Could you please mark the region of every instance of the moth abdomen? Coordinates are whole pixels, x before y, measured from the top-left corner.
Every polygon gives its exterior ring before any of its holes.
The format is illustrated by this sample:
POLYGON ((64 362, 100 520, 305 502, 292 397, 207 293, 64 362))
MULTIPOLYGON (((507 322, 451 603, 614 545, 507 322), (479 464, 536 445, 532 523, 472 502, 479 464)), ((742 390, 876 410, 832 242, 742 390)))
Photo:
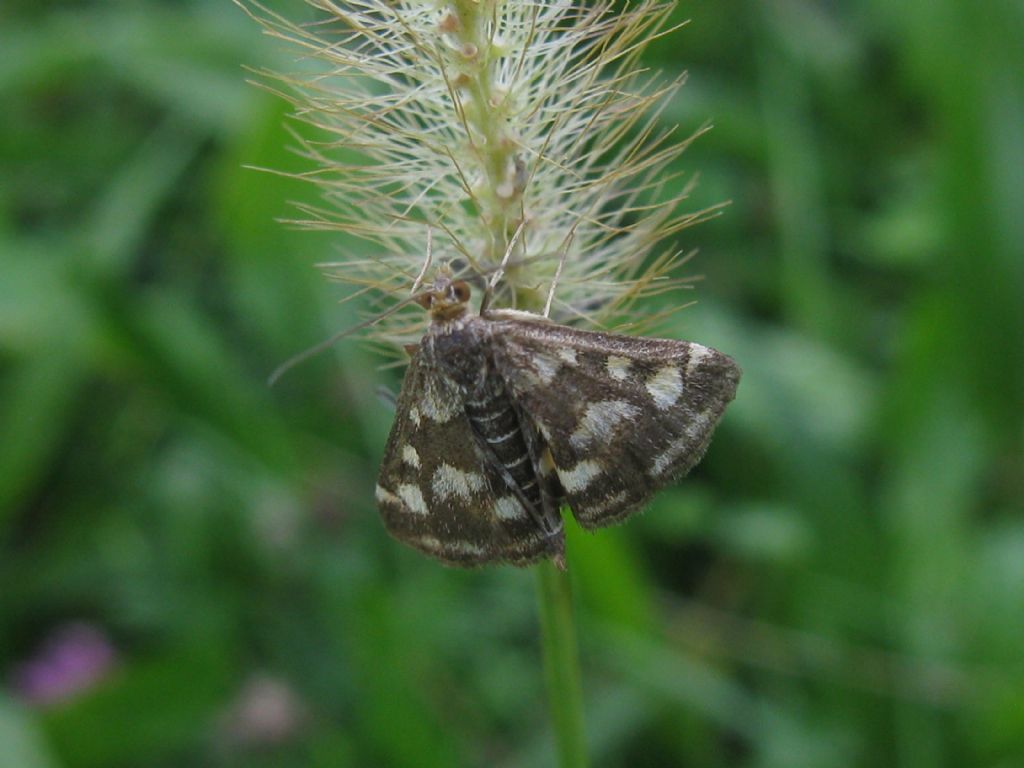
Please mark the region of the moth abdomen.
POLYGON ((492 376, 485 380, 485 392, 476 394, 465 401, 466 415, 479 441, 486 446, 486 451, 505 471, 517 487, 536 510, 541 508, 541 498, 533 464, 516 410, 500 382, 492 376))

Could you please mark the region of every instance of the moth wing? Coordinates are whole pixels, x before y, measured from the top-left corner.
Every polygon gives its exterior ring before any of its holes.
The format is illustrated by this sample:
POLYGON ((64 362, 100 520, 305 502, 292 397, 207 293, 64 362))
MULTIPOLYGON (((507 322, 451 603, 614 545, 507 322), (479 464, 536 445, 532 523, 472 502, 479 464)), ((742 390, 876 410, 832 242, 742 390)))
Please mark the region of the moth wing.
POLYGON ((386 528, 394 537, 450 565, 471 566, 500 561, 524 566, 541 558, 558 555, 556 542, 544 537, 532 517, 481 453, 455 386, 438 369, 420 347, 408 367, 396 407, 396 416, 388 439, 376 489, 376 498, 386 528))
POLYGON ((684 341, 653 339, 587 331, 495 313, 491 326, 496 364, 521 409, 530 416, 547 444, 568 503, 579 523, 588 529, 617 523, 647 503, 655 491, 688 472, 702 457, 727 404, 734 398, 741 371, 731 358, 711 348, 684 341))

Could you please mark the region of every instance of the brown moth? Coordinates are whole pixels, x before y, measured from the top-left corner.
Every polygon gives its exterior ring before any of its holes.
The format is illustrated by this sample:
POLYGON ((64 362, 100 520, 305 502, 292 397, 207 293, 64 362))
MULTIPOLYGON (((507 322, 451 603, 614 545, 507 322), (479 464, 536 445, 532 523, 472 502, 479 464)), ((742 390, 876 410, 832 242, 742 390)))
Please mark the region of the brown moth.
POLYGON ((564 535, 560 507, 566 504, 582 527, 590 529, 617 523, 644 506, 656 491, 686 473, 701 459, 725 407, 734 397, 741 371, 730 357, 696 343, 576 330, 519 310, 486 310, 480 315, 469 312, 469 286, 442 275, 418 300, 433 318, 406 371, 375 494, 387 529, 398 539, 450 565, 471 566, 492 563, 526 565, 546 557, 564 565, 564 535))

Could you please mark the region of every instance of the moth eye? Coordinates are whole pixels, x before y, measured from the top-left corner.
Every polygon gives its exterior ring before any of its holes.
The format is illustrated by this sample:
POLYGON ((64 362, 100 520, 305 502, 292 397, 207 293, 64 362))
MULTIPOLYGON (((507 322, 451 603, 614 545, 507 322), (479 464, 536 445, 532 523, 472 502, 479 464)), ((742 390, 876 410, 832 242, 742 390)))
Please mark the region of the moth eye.
POLYGON ((470 288, 464 281, 458 281, 452 284, 452 289, 456 300, 460 302, 465 302, 469 300, 470 296, 470 288))

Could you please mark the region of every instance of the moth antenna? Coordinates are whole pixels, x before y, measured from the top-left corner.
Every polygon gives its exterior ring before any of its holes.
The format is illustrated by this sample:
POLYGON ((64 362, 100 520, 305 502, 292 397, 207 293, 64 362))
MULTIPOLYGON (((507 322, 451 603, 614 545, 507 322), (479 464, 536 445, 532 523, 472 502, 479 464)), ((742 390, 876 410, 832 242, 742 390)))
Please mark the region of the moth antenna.
POLYGON ((566 237, 565 242, 565 246, 562 251, 548 294, 543 313, 544 318, 548 318, 558 282, 560 278, 565 263, 567 259, 567 255, 575 236, 576 225, 575 224, 566 237))
POLYGON ((432 229, 428 223, 427 230, 426 257, 423 265, 413 284, 410 295, 415 295, 421 284, 432 262, 432 229))
POLYGON ((320 343, 313 346, 290 358, 275 369, 268 378, 267 382, 268 386, 272 386, 289 370, 308 359, 328 349, 338 341, 363 329, 372 326, 395 313, 406 306, 420 299, 424 294, 413 295, 399 302, 390 309, 356 325, 336 333, 320 343))
POLYGON ((525 228, 526 220, 524 215, 521 220, 508 245, 501 261, 498 267, 494 272, 486 285, 485 292, 481 303, 480 312, 482 313, 488 308, 494 289, 504 273, 505 268, 517 243, 525 228))

